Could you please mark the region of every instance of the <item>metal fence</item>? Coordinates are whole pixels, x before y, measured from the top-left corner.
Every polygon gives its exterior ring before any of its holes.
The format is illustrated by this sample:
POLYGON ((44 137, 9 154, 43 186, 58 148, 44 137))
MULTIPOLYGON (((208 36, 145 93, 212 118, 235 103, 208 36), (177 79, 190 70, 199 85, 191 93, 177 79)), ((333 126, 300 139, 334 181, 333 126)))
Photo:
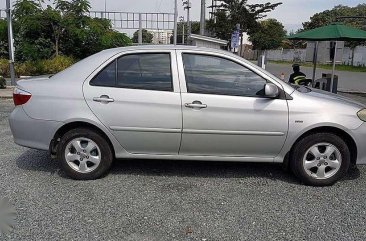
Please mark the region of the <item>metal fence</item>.
POLYGON ((101 18, 110 20, 114 29, 140 29, 140 28, 152 30, 174 30, 174 13, 146 13, 124 12, 115 12, 107 11, 109 12, 99 11, 90 11, 88 16, 95 18, 101 18))

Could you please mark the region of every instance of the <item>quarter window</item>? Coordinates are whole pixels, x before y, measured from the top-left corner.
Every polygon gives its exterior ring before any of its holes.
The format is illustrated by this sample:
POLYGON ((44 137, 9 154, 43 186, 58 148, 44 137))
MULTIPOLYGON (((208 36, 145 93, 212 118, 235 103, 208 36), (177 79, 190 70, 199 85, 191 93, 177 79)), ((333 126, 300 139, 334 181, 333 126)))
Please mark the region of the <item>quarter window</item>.
POLYGON ((237 63, 227 59, 215 56, 192 54, 183 54, 183 58, 185 74, 188 92, 193 93, 240 96, 264 96, 264 87, 267 81, 256 73, 237 63))
POLYGON ((93 78, 90 83, 93 86, 98 86, 111 87, 115 86, 116 78, 116 61, 114 61, 108 65, 93 78))

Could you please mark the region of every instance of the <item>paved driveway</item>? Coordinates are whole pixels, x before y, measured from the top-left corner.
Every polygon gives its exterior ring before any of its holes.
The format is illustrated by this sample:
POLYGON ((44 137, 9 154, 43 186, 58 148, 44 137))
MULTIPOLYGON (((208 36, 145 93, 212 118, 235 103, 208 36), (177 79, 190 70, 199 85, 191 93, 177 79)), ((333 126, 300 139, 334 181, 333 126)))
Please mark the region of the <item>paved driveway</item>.
POLYGON ((366 240, 366 234, 366 167, 360 167, 352 170, 346 178, 332 187, 315 188, 301 185, 291 174, 283 172, 280 166, 271 164, 145 160, 127 160, 116 162, 108 176, 102 179, 93 181, 76 181, 68 179, 60 170, 60 165, 49 158, 47 152, 27 149, 14 144, 7 120, 9 114, 13 107, 11 100, 0 100, 0 196, 9 198, 18 213, 13 232, 7 236, 0 236, 0 240, 154 240, 283 240, 366 240))

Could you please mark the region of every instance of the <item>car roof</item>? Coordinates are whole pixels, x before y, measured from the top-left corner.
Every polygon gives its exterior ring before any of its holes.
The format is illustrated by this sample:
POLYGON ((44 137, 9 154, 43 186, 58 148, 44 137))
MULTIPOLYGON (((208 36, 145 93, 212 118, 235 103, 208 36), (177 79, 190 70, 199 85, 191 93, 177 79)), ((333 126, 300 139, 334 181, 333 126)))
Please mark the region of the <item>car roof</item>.
POLYGON ((215 52, 227 54, 232 54, 231 52, 222 50, 221 49, 217 49, 202 47, 193 46, 185 45, 132 45, 134 46, 120 47, 103 50, 102 52, 108 52, 112 54, 114 53, 117 54, 121 52, 127 51, 140 50, 194 50, 198 51, 215 52))

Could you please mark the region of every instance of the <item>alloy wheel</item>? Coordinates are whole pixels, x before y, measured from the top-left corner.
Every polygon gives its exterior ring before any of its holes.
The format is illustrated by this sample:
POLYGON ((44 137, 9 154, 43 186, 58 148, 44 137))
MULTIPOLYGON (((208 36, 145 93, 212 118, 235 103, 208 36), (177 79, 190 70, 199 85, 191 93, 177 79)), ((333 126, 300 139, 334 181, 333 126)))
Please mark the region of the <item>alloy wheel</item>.
POLYGON ((101 152, 99 146, 95 142, 90 139, 79 137, 81 138, 76 138, 70 141, 67 145, 65 149, 65 159, 68 165, 74 170, 81 173, 88 173, 93 171, 99 166, 101 159, 101 152))
POLYGON ((337 173, 341 166, 342 161, 342 157, 339 149, 335 146, 329 143, 318 143, 309 148, 305 153, 303 160, 303 164, 305 172, 310 176, 317 179, 327 179, 331 177, 337 173))

